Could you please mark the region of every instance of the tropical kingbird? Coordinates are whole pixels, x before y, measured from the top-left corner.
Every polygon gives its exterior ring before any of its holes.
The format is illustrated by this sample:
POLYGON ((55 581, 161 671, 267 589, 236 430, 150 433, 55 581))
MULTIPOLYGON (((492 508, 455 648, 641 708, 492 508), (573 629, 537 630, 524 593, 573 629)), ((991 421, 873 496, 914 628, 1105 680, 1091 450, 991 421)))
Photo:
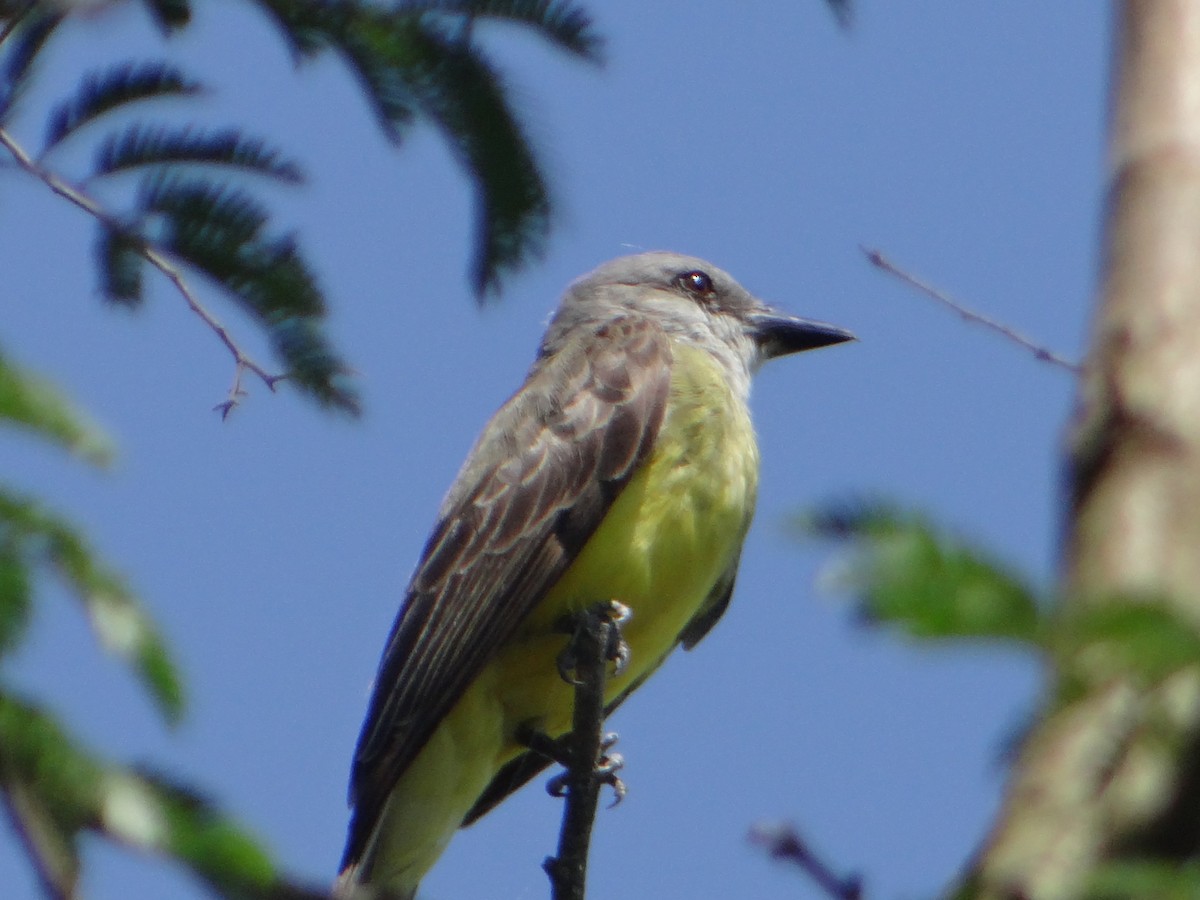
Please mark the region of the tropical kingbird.
POLYGON ((353 762, 350 790, 352 815, 337 888, 338 895, 410 898, 458 828, 473 822, 548 764, 522 737, 534 731, 556 739, 571 728, 573 691, 560 675, 557 661, 568 641, 561 624, 567 615, 616 599, 633 612, 621 631, 631 653, 627 665, 606 682, 606 708, 610 712, 680 644, 689 650, 709 631, 729 603, 741 549, 755 505, 759 456, 747 404, 751 375, 766 359, 854 339, 847 330, 778 312, 747 292, 724 271, 698 258, 655 251, 613 260, 568 286, 524 383, 487 424, 444 500, 386 644, 353 762))

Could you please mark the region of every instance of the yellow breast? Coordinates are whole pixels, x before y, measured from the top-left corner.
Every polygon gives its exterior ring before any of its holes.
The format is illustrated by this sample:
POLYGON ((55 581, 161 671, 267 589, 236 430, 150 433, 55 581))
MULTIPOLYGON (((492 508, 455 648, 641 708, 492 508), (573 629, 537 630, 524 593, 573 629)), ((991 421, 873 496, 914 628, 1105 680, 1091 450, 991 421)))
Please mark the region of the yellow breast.
POLYGON ((494 672, 511 726, 534 721, 545 732, 555 736, 570 729, 571 692, 560 680, 553 660, 564 645, 564 635, 553 631, 563 615, 612 598, 632 608, 632 617, 622 630, 631 651, 630 665, 607 685, 610 699, 655 667, 674 646, 683 629, 702 607, 739 552, 754 507, 758 472, 757 444, 744 399, 732 391, 717 364, 705 352, 681 346, 675 350, 668 410, 649 459, 623 490, 586 547, 530 619, 519 640, 502 652, 494 672))

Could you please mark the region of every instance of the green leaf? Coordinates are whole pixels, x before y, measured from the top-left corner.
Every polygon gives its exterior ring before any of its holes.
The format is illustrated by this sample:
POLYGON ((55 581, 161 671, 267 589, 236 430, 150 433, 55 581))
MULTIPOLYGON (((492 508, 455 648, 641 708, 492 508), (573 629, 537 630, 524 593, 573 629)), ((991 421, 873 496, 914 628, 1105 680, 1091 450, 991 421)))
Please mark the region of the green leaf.
POLYGON ((1041 615, 1036 594, 1017 575, 976 549, 941 534, 920 516, 880 504, 858 504, 829 505, 805 517, 799 524, 811 534, 851 544, 851 555, 838 566, 832 585, 857 595, 864 620, 899 625, 915 637, 928 638, 980 637, 1031 642, 1041 635, 1041 615))
POLYGON ((99 73, 93 72, 84 77, 72 98, 58 105, 48 117, 43 154, 84 126, 110 112, 122 109, 133 103, 151 99, 192 95, 200 90, 199 83, 188 79, 179 69, 164 63, 145 63, 138 65, 126 62, 99 73))
POLYGON ((0 419, 28 429, 91 462, 104 465, 111 460, 113 452, 112 444, 106 435, 47 381, 32 374, 8 360, 0 352, 0 419))
POLYGON ((56 28, 65 19, 66 13, 55 9, 52 4, 41 3, 29 11, 4 46, 5 52, 0 68, 0 123, 8 118, 31 76, 35 60, 56 28))
POLYGON ((88 754, 79 749, 52 717, 26 702, 0 690, 0 779, 7 790, 15 783, 24 786, 30 796, 38 799, 39 811, 69 843, 75 833, 95 820, 100 798, 98 790, 102 766, 88 754))
POLYGON ((158 841, 146 847, 160 850, 188 865, 198 875, 222 893, 235 896, 259 895, 272 885, 277 877, 274 866, 266 852, 242 828, 219 812, 211 802, 196 792, 163 776, 142 770, 137 778, 113 783, 113 789, 126 793, 121 803, 145 805, 164 826, 158 841))
POLYGON ((156 243, 203 272, 223 287, 266 328, 273 346, 286 367, 286 378, 323 404, 354 414, 359 411, 358 399, 348 379, 346 367, 332 347, 323 330, 324 300, 319 286, 291 236, 264 236, 267 213, 243 191, 199 179, 169 175, 150 179, 144 184, 140 204, 145 212, 164 220, 156 243))
MULTIPOLYGON (((78 833, 85 828, 125 845, 166 857, 186 867, 223 897, 318 900, 329 895, 283 880, 270 858, 251 835, 193 789, 158 774, 103 762, 86 750, 50 716, 36 706, 0 691, 0 784, 21 833, 45 836, 38 848, 53 847, 64 875, 55 883, 70 889, 79 866, 75 853, 78 833)), ((59 890, 62 896, 72 895, 71 890, 59 890)))
POLYGON ((194 132, 188 128, 172 129, 134 124, 118 135, 110 135, 101 145, 97 153, 96 174, 105 175, 144 166, 188 163, 234 167, 290 183, 299 183, 303 177, 298 166, 293 162, 282 158, 279 151, 256 139, 250 139, 233 129, 210 133, 194 132))
MULTIPOLYGON (((31 603, 31 591, 29 571, 14 541, 0 540, 0 658, 19 644, 29 620, 31 603)), ((0 522, 0 536, 5 528, 0 522)))
POLYGON ((145 261, 142 254, 143 242, 137 235, 100 223, 96 246, 96 259, 99 276, 99 287, 102 295, 108 302, 131 307, 139 306, 143 298, 143 269, 145 261))
POLYGON ((1092 873, 1086 896, 1089 900, 1127 900, 1132 897, 1147 900, 1193 900, 1200 895, 1200 865, 1193 862, 1177 863, 1171 861, 1147 859, 1104 863, 1092 873))
POLYGON ((182 685, 153 622, 118 576, 97 559, 84 539, 72 526, 45 510, 34 501, 0 490, 0 545, 11 545, 28 571, 43 565, 55 571, 78 597, 101 644, 132 668, 168 722, 178 721, 183 709, 182 685))
POLYGON ((1115 597, 1093 602, 1080 611, 1072 612, 1056 622, 1051 637, 1052 647, 1062 661, 1067 683, 1081 679, 1086 683, 1104 682, 1115 676, 1132 676, 1154 685, 1186 667, 1200 664, 1200 631, 1162 599, 1153 597, 1115 597))
POLYGON ((156 23, 164 33, 169 34, 188 25, 190 21, 191 13, 189 0, 145 0, 147 8, 156 23))

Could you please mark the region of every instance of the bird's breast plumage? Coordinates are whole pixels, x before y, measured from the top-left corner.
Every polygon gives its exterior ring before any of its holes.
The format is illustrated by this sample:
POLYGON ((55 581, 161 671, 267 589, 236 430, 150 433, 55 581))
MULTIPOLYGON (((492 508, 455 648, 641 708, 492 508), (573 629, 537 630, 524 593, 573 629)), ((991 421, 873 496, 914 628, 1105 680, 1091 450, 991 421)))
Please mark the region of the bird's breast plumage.
POLYGON ((609 699, 617 697, 656 667, 678 642, 689 622, 699 613, 736 561, 754 508, 758 471, 758 449, 745 399, 732 389, 722 368, 706 352, 686 346, 674 348, 669 404, 649 458, 618 496, 592 538, 499 660, 510 708, 507 719, 513 726, 532 723, 554 736, 569 729, 571 692, 547 661, 563 647, 564 636, 556 629, 564 615, 612 598, 632 608, 632 617, 622 630, 631 650, 630 665, 608 684, 609 699), (511 688, 522 681, 528 686, 523 691, 511 688))

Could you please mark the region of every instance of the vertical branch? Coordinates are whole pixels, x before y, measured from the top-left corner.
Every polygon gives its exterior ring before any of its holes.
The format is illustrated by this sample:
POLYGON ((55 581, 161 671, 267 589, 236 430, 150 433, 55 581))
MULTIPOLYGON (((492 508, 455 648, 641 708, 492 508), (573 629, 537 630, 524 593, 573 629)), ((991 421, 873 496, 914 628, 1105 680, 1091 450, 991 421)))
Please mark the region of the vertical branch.
POLYGON ((574 704, 572 730, 564 742, 567 771, 563 781, 566 797, 557 855, 546 859, 543 866, 551 880, 553 900, 583 900, 586 892, 586 876, 591 834, 603 777, 599 770, 603 751, 604 694, 609 653, 617 627, 610 615, 608 605, 581 612, 568 652, 575 674, 574 704))
MULTIPOLYGON (((1192 0, 1122 0, 1114 3, 1114 86, 1101 294, 1068 462, 1071 493, 1063 562, 1066 613, 1151 597, 1168 604, 1176 616, 1200 629, 1200 276, 1200 4, 1192 0)), ((1017 760, 1003 811, 969 885, 971 897, 1073 898, 1085 893, 1089 876, 1106 863, 1148 857, 1175 864, 1200 851, 1200 673, 1189 667, 1154 686, 1125 673, 1088 683, 1070 699, 1053 700, 1017 760)), ((1104 648, 1085 645, 1056 660, 1060 677, 1081 671, 1104 648)))

